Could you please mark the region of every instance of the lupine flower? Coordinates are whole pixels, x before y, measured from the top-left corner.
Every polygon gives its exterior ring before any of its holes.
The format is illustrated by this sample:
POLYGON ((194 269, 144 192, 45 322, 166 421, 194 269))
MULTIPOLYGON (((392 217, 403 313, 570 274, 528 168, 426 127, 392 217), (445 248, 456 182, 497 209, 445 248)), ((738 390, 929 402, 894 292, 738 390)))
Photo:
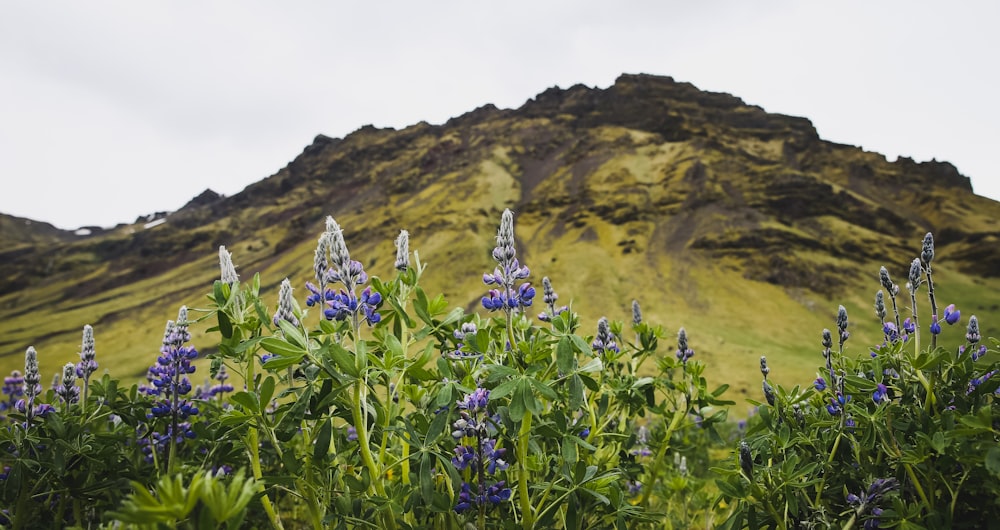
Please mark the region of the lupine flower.
POLYGON ((294 314, 294 301, 292 292, 293 290, 290 280, 286 277, 280 285, 279 294, 278 307, 273 317, 272 322, 276 327, 281 320, 287 321, 297 328, 300 324, 294 314))
POLYGON ((409 267, 409 236, 408 231, 402 229, 394 242, 396 250, 395 268, 400 271, 406 271, 409 267))
POLYGON ((940 334, 942 330, 939 322, 937 316, 932 314, 931 321, 929 328, 931 334, 936 335, 940 334))
POLYGON ((23 379, 24 383, 24 399, 19 400, 16 405, 18 410, 26 415, 29 424, 37 411, 34 403, 35 397, 41 393, 42 389, 40 382, 40 376, 36 350, 32 346, 26 350, 25 357, 25 371, 23 379))
POLYGON ((894 284, 891 280, 890 276, 886 268, 882 266, 879 273, 880 278, 880 282, 883 287, 890 296, 893 297, 897 295, 899 291, 898 285, 894 284))
POLYGON ((597 329, 597 334, 592 344, 592 348, 597 352, 604 353, 611 351, 617 353, 621 352, 615 341, 614 337, 610 331, 609 323, 606 317, 601 317, 598 322, 597 329))
POLYGON ((972 353, 972 358, 973 362, 977 361, 981 358, 987 353, 987 349, 986 345, 980 345, 978 349, 972 353))
POLYGON ((232 261, 231 253, 227 251, 226 246, 219 246, 219 253, 221 276, 221 281, 231 286, 240 280, 232 261))
POLYGON ((553 318, 568 310, 567 306, 556 307, 555 303, 558 299, 558 294, 554 291, 549 278, 547 277, 543 277, 543 301, 548 308, 548 312, 541 312, 538 316, 539 320, 550 323, 553 318))
POLYGON ((837 324, 840 335, 840 346, 843 347, 843 343, 851 336, 847 330, 848 324, 848 317, 846 309, 842 305, 838 307, 837 324))
POLYGON ((55 390, 56 393, 67 406, 78 401, 80 393, 80 389, 76 384, 76 366, 72 363, 67 363, 64 367, 60 383, 55 390))
POLYGON ((972 315, 969 320, 966 338, 969 343, 974 344, 978 343, 981 339, 977 317, 974 315, 972 315))
POLYGON ((970 394, 974 391, 981 385, 986 382, 999 372, 997 369, 992 371, 988 372, 977 378, 972 379, 969 384, 966 394, 970 394))
POLYGON ((919 258, 915 258, 911 263, 908 277, 909 281, 907 286, 911 293, 915 293, 918 289, 921 283, 921 271, 922 273, 921 263, 919 258))
POLYGON ((910 317, 907 317, 902 324, 903 330, 906 334, 913 334, 916 330, 916 326, 910 317))
POLYGON ((358 434, 356 428, 352 425, 347 425, 346 429, 347 435, 347 441, 352 442, 358 440, 358 434))
POLYGON ((741 440, 739 444, 739 461, 741 470, 746 477, 752 481, 753 479, 753 459, 750 447, 745 441, 741 440))
POLYGON ((766 400, 769 405, 774 406, 775 404, 776 397, 773 389, 766 379, 762 383, 763 392, 765 396, 766 400))
POLYGON ((232 392, 235 388, 230 384, 226 382, 230 377, 226 369, 225 365, 220 365, 218 370, 214 378, 217 382, 215 385, 211 386, 209 393, 209 397, 219 396, 221 399, 221 395, 227 392, 232 392))
POLYGON ((874 308, 875 310, 876 316, 878 316, 880 320, 884 320, 886 316, 886 309, 884 301, 884 295, 882 289, 876 292, 874 308))
POLYGON ((765 380, 768 376, 770 371, 767 363, 766 356, 760 356, 760 370, 762 375, 765 380))
POLYGON ((638 481, 632 480, 628 480, 630 481, 626 481, 626 485, 627 491, 629 496, 636 496, 641 493, 642 487, 642 483, 638 481))
POLYGON ((590 427, 585 427, 578 435, 581 439, 585 439, 589 437, 590 431, 591 433, 590 427))
MULTIPOLYGON (((167 321, 161 351, 156 364, 149 369, 147 379, 151 378, 152 387, 146 392, 158 398, 153 404, 147 417, 151 419, 158 418, 170 418, 166 433, 151 432, 152 445, 158 450, 163 450, 173 441, 180 443, 185 439, 195 437, 187 420, 190 416, 198 415, 199 411, 195 404, 183 397, 192 391, 192 386, 187 376, 197 370, 190 364, 199 354, 193 346, 185 346, 191 337, 188 331, 188 312, 186 307, 182 306, 178 313, 177 321, 167 321)), ((147 447, 151 452, 153 447, 147 447)))
POLYGON ((872 398, 875 403, 879 403, 889 400, 888 395, 888 391, 887 387, 883 383, 879 383, 875 392, 873 393, 872 398))
POLYGON ((648 441, 649 433, 648 429, 644 424, 637 429, 636 438, 636 443, 637 447, 631 450, 630 453, 635 456, 651 456, 652 452, 648 446, 648 441))
MULTIPOLYGON (((329 239, 328 234, 324 232, 318 239, 314 257, 314 276, 320 286, 324 286, 327 279, 327 270, 329 269, 327 257, 329 250, 329 239)), ((307 287, 311 284, 307 283, 307 287)))
POLYGON ((813 384, 816 390, 821 392, 827 388, 826 380, 822 377, 817 377, 813 384))
POLYGON ((945 308, 944 315, 944 319, 947 324, 952 325, 956 324, 960 319, 961 315, 960 311, 955 308, 955 304, 950 304, 945 308))
POLYGON ((516 258, 516 251, 514 243, 513 214, 509 209, 505 209, 502 215, 497 237, 497 243, 492 254, 498 265, 492 274, 487 273, 483 275, 483 280, 486 285, 497 285, 496 289, 490 289, 488 296, 482 297, 482 304, 487 310, 492 311, 501 309, 509 313, 520 308, 531 306, 536 290, 527 283, 522 284, 515 289, 515 283, 528 277, 531 271, 525 266, 521 266, 516 258))
POLYGON ((640 306, 637 300, 632 300, 632 311, 633 325, 638 326, 642 321, 642 316, 640 306))
POLYGON ((97 369, 98 365, 96 361, 95 344, 93 329, 90 325, 84 325, 80 355, 80 361, 76 366, 76 376, 88 381, 90 377, 97 369))
POLYGON ((922 246, 921 259, 925 265, 930 265, 934 257, 934 241, 932 233, 928 232, 925 236, 922 242, 922 246))
POLYGON ((688 347, 688 341, 685 329, 683 327, 679 329, 678 335, 677 350, 675 354, 678 360, 680 360, 684 365, 696 352, 688 347))
POLYGON ((0 390, 5 397, 3 401, 0 401, 0 420, 7 418, 2 412, 15 408, 18 401, 24 394, 24 379, 20 371, 14 369, 10 375, 4 378, 3 386, 0 390))
POLYGON ((457 513, 461 513, 475 505, 483 507, 509 500, 511 491, 502 480, 488 486, 485 475, 494 475, 499 471, 507 469, 508 465, 503 458, 507 449, 498 447, 496 440, 487 436, 489 431, 485 419, 489 397, 489 390, 479 387, 457 403, 460 410, 460 417, 453 425, 453 436, 458 440, 465 438, 473 438, 474 442, 470 445, 458 444, 452 462, 457 470, 466 472, 470 480, 477 479, 474 492, 469 482, 463 482, 460 489, 459 497, 454 509, 457 513))
POLYGON ((805 426, 805 416, 803 411, 798 403, 794 403, 793 406, 793 415, 796 420, 800 426, 805 426))

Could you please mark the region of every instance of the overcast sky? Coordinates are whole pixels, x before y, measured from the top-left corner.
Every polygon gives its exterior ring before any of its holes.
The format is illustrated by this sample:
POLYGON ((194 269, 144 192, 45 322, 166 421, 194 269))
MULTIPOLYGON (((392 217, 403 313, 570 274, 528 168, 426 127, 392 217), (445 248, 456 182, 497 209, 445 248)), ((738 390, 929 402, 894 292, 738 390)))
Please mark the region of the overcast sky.
POLYGON ((0 2, 0 212, 46 221, 63 228, 131 222, 140 214, 176 209, 206 188, 230 195, 284 167, 319 133, 341 137, 365 124, 400 128, 424 120, 436 124, 487 103, 512 109, 550 86, 609 86, 621 72, 669 75, 707 90, 729 92, 768 111, 808 117, 823 138, 895 156, 951 161, 968 176, 979 194, 1000 199, 1000 173, 992 159, 1000 140, 1000 106, 997 102, 1000 2, 843 1, 833 2, 666 1, 344 2, 85 1, 0 2))

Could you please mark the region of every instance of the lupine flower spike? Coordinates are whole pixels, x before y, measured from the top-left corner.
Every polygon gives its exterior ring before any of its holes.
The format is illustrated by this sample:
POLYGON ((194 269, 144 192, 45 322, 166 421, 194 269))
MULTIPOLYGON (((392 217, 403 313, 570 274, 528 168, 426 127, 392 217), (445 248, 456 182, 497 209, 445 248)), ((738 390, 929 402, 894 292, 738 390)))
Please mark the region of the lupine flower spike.
POLYGON ((509 500, 512 492, 502 480, 491 484, 487 483, 487 475, 494 475, 499 471, 507 469, 508 464, 503 458, 506 452, 505 448, 497 447, 497 439, 490 437, 490 427, 486 418, 488 414, 489 390, 478 387, 474 392, 457 402, 460 418, 453 423, 453 437, 459 441, 472 439, 473 445, 458 444, 455 448, 455 455, 451 460, 458 471, 465 473, 468 479, 461 484, 457 502, 454 508, 455 512, 462 513, 474 506, 478 507, 481 521, 484 516, 488 507, 509 500))
POLYGON ((677 350, 675 354, 678 360, 682 361, 682 365, 686 366, 687 361, 696 353, 688 347, 688 338, 685 330, 683 327, 679 329, 678 335, 677 350))
POLYGON ((893 283, 887 270, 884 266, 880 267, 879 276, 881 284, 891 300, 895 319, 896 328, 899 329, 901 325, 898 308, 896 300, 899 290, 899 286, 893 283))
POLYGON ((597 334, 592 344, 592 348, 599 353, 605 354, 609 352, 619 353, 620 350, 614 339, 614 335, 611 333, 609 323, 606 317, 602 317, 598 322, 597 329, 597 334))
POLYGON ((76 366, 76 377, 83 379, 83 396, 82 405, 85 410, 89 389, 89 380, 92 374, 97 370, 98 366, 96 360, 95 343, 93 329, 90 325, 85 325, 83 329, 80 356, 80 361, 76 366))
POLYGON ((226 246, 219 246, 219 253, 221 276, 221 281, 226 284, 230 285, 230 287, 240 280, 232 260, 231 253, 227 251, 226 246))
POLYGON ((767 364, 766 356, 761 356, 760 361, 760 369, 763 379, 762 387, 767 403, 771 406, 775 405, 776 398, 773 387, 769 384, 767 380, 770 370, 767 364))
POLYGON ((568 310, 567 306, 556 307, 555 304, 558 299, 558 295, 553 288, 550 279, 547 277, 543 277, 543 302, 547 305, 548 311, 541 312, 538 316, 539 320, 546 322, 551 322, 552 318, 568 310))
POLYGON ((482 300, 483 307, 489 311, 502 310, 509 316, 522 308, 530 306, 536 291, 527 281, 515 289, 516 282, 527 278, 530 273, 528 267, 520 265, 517 259, 514 239, 513 214, 509 209, 505 209, 502 216, 496 239, 497 243, 492 254, 498 265, 492 274, 488 273, 483 275, 483 280, 486 285, 495 285, 482 300))
MULTIPOLYGON (((935 254, 934 249, 934 239, 932 233, 928 232, 925 236, 922 242, 921 260, 928 288, 928 295, 931 309, 932 321, 936 321, 938 312, 933 282, 932 263, 935 254)), ((940 329, 940 323, 935 327, 932 322, 932 348, 936 347, 937 336, 940 332, 935 333, 935 329, 940 329)))
POLYGON ((401 230, 394 243, 396 248, 396 257, 394 266, 398 271, 405 272, 409 267, 409 235, 407 230, 401 230))
POLYGON ((326 223, 326 232, 319 238, 314 260, 314 272, 318 281, 318 286, 307 281, 306 286, 311 293, 306 300, 307 306, 322 305, 324 317, 328 320, 344 320, 350 317, 356 332, 361 317, 370 325, 375 325, 382 319, 377 310, 382 301, 381 294, 372 291, 370 286, 364 288, 359 297, 355 291, 357 286, 367 283, 368 277, 361 263, 351 259, 340 227, 332 217, 328 217, 326 223), (340 282, 345 287, 336 292, 326 287, 327 283, 340 282))
POLYGON ((24 390, 25 399, 18 402, 18 409, 26 415, 27 423, 30 424, 35 412, 35 407, 34 403, 36 396, 40 394, 41 390, 39 367, 37 357, 37 353, 34 347, 30 347, 26 350, 25 357, 24 390))
POLYGON ((278 326, 281 320, 287 321, 295 327, 299 327, 299 322, 294 314, 294 307, 293 290, 290 279, 286 278, 281 282, 279 293, 278 308, 272 319, 274 325, 278 326))
POLYGON ((76 383, 76 366, 72 363, 67 363, 64 367, 59 385, 55 390, 57 395, 61 398, 65 406, 65 410, 68 410, 70 405, 79 400, 80 390, 76 383))

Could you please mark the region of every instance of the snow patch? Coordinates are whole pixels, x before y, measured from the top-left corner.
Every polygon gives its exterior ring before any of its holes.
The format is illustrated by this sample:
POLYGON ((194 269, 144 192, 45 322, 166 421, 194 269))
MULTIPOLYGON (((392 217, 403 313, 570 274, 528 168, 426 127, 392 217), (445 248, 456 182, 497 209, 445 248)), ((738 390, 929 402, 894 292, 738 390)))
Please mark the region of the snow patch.
POLYGON ((160 225, 165 223, 166 222, 166 218, 161 218, 154 221, 144 224, 144 229, 149 229, 160 225))
POLYGON ((75 235, 80 236, 87 236, 92 234, 91 230, 90 230, 86 228, 80 228, 74 232, 75 235))

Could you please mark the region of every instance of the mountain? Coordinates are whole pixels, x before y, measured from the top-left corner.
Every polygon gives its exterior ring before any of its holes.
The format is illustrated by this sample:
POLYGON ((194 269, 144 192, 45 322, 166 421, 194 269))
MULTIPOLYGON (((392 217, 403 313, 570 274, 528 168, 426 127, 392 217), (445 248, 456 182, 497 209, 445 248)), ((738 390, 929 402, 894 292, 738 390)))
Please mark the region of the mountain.
MULTIPOLYGON (((99 362, 120 377, 140 377, 156 356, 164 324, 182 304, 199 308, 218 273, 217 247, 227 245, 244 280, 261 271, 263 291, 276 301, 278 283, 288 275, 302 297, 325 216, 332 215, 342 224, 351 254, 376 275, 393 275, 393 239, 403 227, 411 233, 411 245, 429 265, 423 286, 474 312, 485 289, 480 276, 494 267, 490 255, 501 210, 513 209, 520 255, 537 286, 548 275, 560 297, 582 315, 583 333, 592 333, 598 317, 629 321, 631 299, 640 301, 646 321, 662 324, 671 334, 684 325, 699 356, 709 364, 708 377, 759 398, 758 356, 768 355, 775 381, 806 384, 821 362, 820 330, 833 327, 838 304, 846 305, 853 325, 848 350, 861 355, 882 336, 871 306, 882 264, 900 285, 926 231, 933 231, 937 240, 936 279, 940 303, 957 303, 965 316, 978 312, 986 336, 998 335, 997 310, 1000 305, 1000 204, 974 194, 969 180, 947 162, 888 161, 883 155, 822 140, 808 119, 768 113, 729 94, 706 92, 668 77, 624 74, 609 88, 549 88, 516 110, 486 105, 436 126, 421 122, 401 130, 363 127, 342 139, 319 135, 287 167, 227 198, 208 190, 171 215, 82 236, 41 228, 0 232, 0 370, 19 368, 25 347, 35 344, 46 374, 75 357, 83 324, 94 324, 99 362)), ((195 325, 195 344, 210 345, 199 331, 209 325, 195 325)), ((923 316, 927 320, 926 292, 919 293, 923 316)))

